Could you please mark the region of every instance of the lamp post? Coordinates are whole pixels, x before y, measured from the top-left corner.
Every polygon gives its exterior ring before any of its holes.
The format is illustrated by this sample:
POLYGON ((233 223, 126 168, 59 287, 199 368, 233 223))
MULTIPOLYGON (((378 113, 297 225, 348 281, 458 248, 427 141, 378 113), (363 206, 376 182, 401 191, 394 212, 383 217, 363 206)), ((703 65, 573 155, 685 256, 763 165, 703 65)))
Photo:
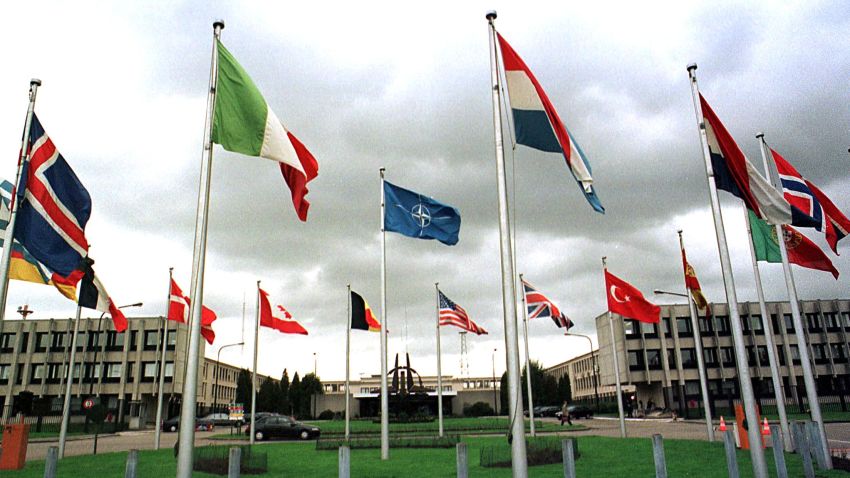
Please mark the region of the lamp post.
MULTIPOLYGON (((709 441, 714 442, 715 436, 712 422, 711 403, 711 399, 708 391, 707 378, 708 380, 702 344, 702 336, 699 325, 697 308, 688 288, 686 294, 654 289, 653 292, 657 295, 671 295, 686 298, 689 309, 693 331, 693 337, 700 384, 700 391, 704 406, 707 434, 709 441)), ((680 392, 680 398, 684 393, 684 386, 680 392)), ((680 384, 684 384, 684 380, 680 376, 680 384)))
MULTIPOLYGON (((99 347, 95 348, 92 364, 92 368, 98 361, 98 353, 100 348, 105 348, 105 339, 102 344, 100 343, 101 335, 102 320, 108 312, 103 312, 98 319, 97 334, 99 347)), ((142 307, 143 303, 141 302, 119 306, 118 309, 134 307, 142 307)), ((92 370, 92 375, 90 384, 89 395, 92 395, 95 381, 94 370, 92 370)), ((98 364, 98 375, 102 378, 102 364, 98 364)), ((100 394, 100 386, 97 393, 100 394)))
POLYGON ((220 347, 217 353, 217 357, 215 371, 214 399, 213 410, 213 414, 218 412, 217 402, 218 390, 218 384, 220 361, 220 355, 222 350, 228 347, 239 346, 243 346, 245 342, 240 342, 238 343, 230 344, 220 347))
POLYGON ((499 414, 498 399, 496 383, 495 364, 495 355, 498 349, 494 348, 492 355, 492 381, 494 402, 495 412, 498 417, 499 414))
POLYGON ((593 347, 591 338, 589 336, 581 334, 567 332, 563 335, 567 336, 571 336, 582 337, 588 340, 590 347, 591 356, 593 367, 593 371, 594 375, 593 378, 595 398, 595 403, 598 412, 599 404, 599 394, 598 387, 599 369, 593 347))

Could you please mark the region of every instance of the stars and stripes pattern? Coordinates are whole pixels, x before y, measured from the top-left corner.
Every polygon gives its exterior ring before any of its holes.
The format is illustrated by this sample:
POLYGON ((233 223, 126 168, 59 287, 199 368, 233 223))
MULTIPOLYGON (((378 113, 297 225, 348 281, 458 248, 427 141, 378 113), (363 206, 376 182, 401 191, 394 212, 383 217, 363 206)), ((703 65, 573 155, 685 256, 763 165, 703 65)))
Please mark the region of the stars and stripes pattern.
POLYGON ((89 246, 85 236, 84 229, 91 213, 91 200, 90 195, 47 135, 37 117, 33 114, 30 135, 30 158, 25 167, 18 193, 23 195, 14 234, 15 238, 41 263, 63 276, 67 276, 80 266, 82 260, 87 254, 89 246))
POLYGON ((489 333, 486 330, 474 323, 468 316, 465 310, 439 291, 439 326, 449 325, 453 325, 465 330, 480 335, 489 333))
POLYGON ((539 317, 550 317, 557 327, 567 330, 574 325, 570 319, 552 302, 527 281, 523 278, 522 282, 527 310, 528 319, 533 319, 539 317))

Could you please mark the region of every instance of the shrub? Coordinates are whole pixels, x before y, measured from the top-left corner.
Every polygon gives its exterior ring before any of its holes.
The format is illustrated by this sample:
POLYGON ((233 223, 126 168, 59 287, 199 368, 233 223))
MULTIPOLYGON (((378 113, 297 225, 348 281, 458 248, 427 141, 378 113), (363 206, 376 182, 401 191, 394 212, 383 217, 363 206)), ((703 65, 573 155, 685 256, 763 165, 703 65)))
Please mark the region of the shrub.
MULTIPOLYGON (((530 438, 526 440, 528 465, 532 466, 558 463, 562 462, 561 438, 556 436, 554 437, 544 437, 530 438)), ((511 452, 510 445, 503 443, 497 445, 482 447, 480 451, 480 464, 484 467, 511 467, 511 452)), ((572 438, 574 447, 575 459, 578 459, 580 455, 578 451, 578 441, 572 438)))
POLYGON ((321 420, 333 420, 335 416, 334 412, 328 409, 323 411, 318 415, 318 419, 321 420))
POLYGON ((491 405, 485 402, 480 401, 470 405, 468 404, 463 406, 463 415, 469 417, 494 416, 495 412, 491 405))

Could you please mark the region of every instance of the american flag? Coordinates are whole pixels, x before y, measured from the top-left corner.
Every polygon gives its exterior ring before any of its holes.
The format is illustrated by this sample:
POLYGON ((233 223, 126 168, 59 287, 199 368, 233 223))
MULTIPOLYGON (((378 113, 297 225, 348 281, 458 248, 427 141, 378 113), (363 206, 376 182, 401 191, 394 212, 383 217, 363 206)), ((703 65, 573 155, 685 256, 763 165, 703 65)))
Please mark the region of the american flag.
POLYGON ((562 313, 558 307, 529 283, 523 279, 522 281, 527 309, 529 319, 540 317, 551 317, 555 324, 560 328, 564 328, 567 330, 574 325, 571 320, 562 313))
POLYGON ((487 334, 487 331, 470 320, 465 310, 447 297, 439 290, 439 299, 440 303, 439 312, 439 325, 453 325, 478 335, 487 334))

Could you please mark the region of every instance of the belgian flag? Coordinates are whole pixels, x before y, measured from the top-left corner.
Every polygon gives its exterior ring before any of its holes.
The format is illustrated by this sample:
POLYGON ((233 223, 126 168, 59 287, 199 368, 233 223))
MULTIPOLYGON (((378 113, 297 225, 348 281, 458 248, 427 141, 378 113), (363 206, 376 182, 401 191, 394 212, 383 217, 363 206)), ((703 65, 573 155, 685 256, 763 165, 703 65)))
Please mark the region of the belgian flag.
POLYGON ((360 295, 351 290, 351 328, 375 332, 381 331, 381 325, 375 317, 367 302, 360 295))

